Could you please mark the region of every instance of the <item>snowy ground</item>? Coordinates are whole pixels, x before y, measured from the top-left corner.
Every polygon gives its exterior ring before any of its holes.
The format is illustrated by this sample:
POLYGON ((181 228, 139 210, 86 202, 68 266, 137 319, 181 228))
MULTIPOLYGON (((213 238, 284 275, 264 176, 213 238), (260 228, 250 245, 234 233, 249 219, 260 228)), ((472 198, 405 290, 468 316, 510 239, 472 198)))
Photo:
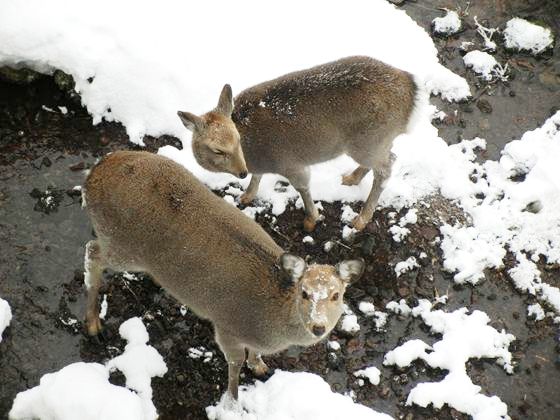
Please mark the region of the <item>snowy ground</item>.
MULTIPOLYGON (((38 5, 28 1, 25 8, 0 1, 0 39, 8 40, 0 48, 0 64, 17 64, 48 72, 58 67, 73 76, 84 105, 96 121, 122 121, 131 140, 141 144, 143 135, 171 134, 182 140, 183 150, 168 145, 159 152, 184 164, 212 188, 225 190, 225 199, 234 204, 241 191, 235 178, 206 172, 195 163, 189 148, 189 136, 175 116, 178 108, 200 113, 212 107, 223 82, 232 83, 235 91, 284 72, 352 54, 371 55, 415 73, 424 81, 426 90, 447 100, 462 100, 470 94, 467 82, 438 63, 437 52, 429 35, 403 12, 382 1, 364 1, 342 10, 336 2, 328 2, 320 11, 304 8, 286 33, 285 22, 293 17, 285 1, 265 27, 271 36, 254 41, 254 24, 270 13, 257 3, 184 6, 177 2, 165 10, 144 2, 138 3, 137 14, 166 24, 158 32, 145 32, 140 19, 123 26, 120 17, 127 15, 124 6, 113 6, 112 19, 100 19, 101 8, 84 12, 73 2, 61 2, 58 8, 49 8, 49 20, 38 5), (232 26, 227 17, 236 15, 235 36, 256 42, 236 48, 222 48, 232 26), (188 14, 211 17, 214 9, 223 10, 223 17, 213 22, 212 36, 207 36, 209 24, 205 19, 185 19, 188 14), (301 37, 313 25, 315 37, 301 37), (304 21, 313 11, 314 21, 304 21), (26 30, 31 26, 38 28, 32 34, 26 30)), ((517 289, 539 300, 526 308, 531 317, 560 319, 560 289, 544 281, 537 264, 560 265, 560 171, 556 163, 560 154, 560 111, 542 122, 542 126, 507 144, 500 160, 479 161, 476 154, 486 146, 485 139, 476 138, 448 146, 431 122, 437 111, 432 105, 420 110, 418 123, 410 133, 397 138, 394 149, 397 159, 393 174, 381 198, 381 206, 390 208, 388 232, 395 243, 403 242, 418 221, 417 208, 430 209, 428 197, 437 193, 456 204, 465 213, 462 219, 440 224, 437 238, 445 269, 452 274, 454 283, 475 285, 485 279, 485 270, 504 268, 508 255, 514 256, 507 273, 517 289)), ((492 359, 512 375, 511 334, 488 325, 489 317, 481 311, 445 310, 447 298, 434 301, 421 300, 413 308, 403 300, 378 308, 365 301, 359 308, 364 317, 358 317, 349 307, 339 328, 343 334, 358 334, 362 322, 371 322, 382 332, 388 316, 418 317, 440 340, 430 345, 418 339, 408 340, 385 354, 384 364, 404 367, 421 358, 429 366, 449 372, 439 381, 416 383, 405 403, 440 408, 445 404, 479 419, 505 418, 509 409, 498 395, 489 395, 467 375, 468 359, 492 359)), ((280 418, 340 418, 356 411, 353 418, 384 418, 370 409, 352 401, 352 396, 334 395, 320 376, 278 372, 268 381, 243 389, 239 406, 231 408, 223 403, 207 409, 208 417, 225 419, 280 418), (332 406, 318 404, 328 398, 332 406)), ((107 369, 118 369, 126 375, 126 386, 116 391, 130 396, 130 410, 142 410, 144 418, 154 418, 148 377, 141 377, 142 386, 130 381, 126 360, 131 340, 122 354, 101 366, 71 365, 45 378, 39 387, 18 395, 11 415, 16 419, 68 409, 60 398, 39 398, 40 393, 61 392, 75 374, 90 373, 91 394, 98 399, 110 388, 107 369), (139 397, 125 389, 139 391, 139 397)), ((355 167, 347 157, 313 167, 311 187, 315 200, 353 202, 366 197, 371 174, 357 187, 340 187, 340 176, 355 167)), ((264 176, 257 206, 243 210, 252 217, 261 212, 279 218, 298 197, 292 187, 278 189, 279 176, 264 176)), ((488 80, 497 75, 494 57, 473 52, 464 63, 488 80)), ((426 264, 427 254, 419 252, 393 264, 394 277, 404 276, 426 264)), ((379 382, 377 366, 365 366, 354 374, 359 381, 379 382)), ((523 38, 516 41, 525 50, 541 51, 547 35, 532 33, 534 48, 523 38)), ((342 225, 351 220, 352 208, 346 205, 340 215, 342 225)), ((351 231, 346 226, 334 240, 343 241, 351 231)), ((159 368, 147 376, 161 375, 166 371, 158 360, 159 368)), ((196 349, 188 354, 205 356, 205 350, 196 349)), ((61 321, 68 327, 77 322, 69 318, 61 321)), ((47 194, 44 199, 47 206, 56 199, 47 194)), ((97 400, 84 398, 83 408, 97 400)), ((314 243, 312 234, 302 246, 314 243)), ((337 344, 329 345, 336 356, 337 344)))

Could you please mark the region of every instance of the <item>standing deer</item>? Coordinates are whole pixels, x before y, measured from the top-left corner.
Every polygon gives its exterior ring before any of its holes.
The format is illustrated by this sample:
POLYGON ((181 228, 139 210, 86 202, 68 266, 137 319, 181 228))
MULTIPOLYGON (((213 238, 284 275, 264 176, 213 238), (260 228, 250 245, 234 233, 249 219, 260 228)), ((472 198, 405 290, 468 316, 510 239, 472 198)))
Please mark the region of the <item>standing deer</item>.
POLYGON ((116 152, 107 156, 93 168, 85 183, 84 201, 98 238, 86 244, 85 265, 85 281, 88 291, 86 319, 88 333, 95 336, 100 330, 98 294, 104 269, 146 272, 169 293, 199 316, 213 322, 216 339, 228 363, 228 392, 237 399, 239 372, 245 360, 256 375, 263 375, 268 368, 259 355, 275 353, 295 344, 308 346, 324 338, 336 324, 343 310, 343 295, 348 284, 362 275, 364 267, 363 260, 345 260, 336 266, 308 264, 301 258, 284 252, 260 226, 236 208, 214 194, 182 166, 167 158, 145 152, 116 152))
POLYGON ((225 84, 215 109, 201 116, 179 110, 178 115, 186 127, 193 132, 192 145, 194 155, 198 163, 207 170, 227 172, 244 179, 248 171, 253 174, 248 188, 241 198, 242 204, 249 204, 255 197, 263 173, 277 173, 286 177, 301 195, 305 206, 304 230, 312 232, 320 216, 309 191, 310 165, 329 160, 346 153, 360 165, 341 180, 344 185, 357 185, 371 169, 374 173, 373 186, 360 214, 353 220, 353 226, 360 231, 370 221, 385 183, 390 175, 394 157, 391 151, 394 138, 406 131, 419 96, 419 88, 412 75, 369 57, 354 56, 285 75, 249 88, 239 94, 233 104, 231 87, 225 84))

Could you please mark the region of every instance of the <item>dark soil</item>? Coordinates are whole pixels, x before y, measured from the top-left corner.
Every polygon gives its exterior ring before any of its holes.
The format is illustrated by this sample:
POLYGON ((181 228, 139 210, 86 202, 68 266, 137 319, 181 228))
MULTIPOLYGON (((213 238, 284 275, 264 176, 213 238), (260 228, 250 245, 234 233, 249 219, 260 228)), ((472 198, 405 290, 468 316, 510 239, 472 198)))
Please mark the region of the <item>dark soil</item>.
MULTIPOLYGON (((103 362, 121 352, 125 344, 118 334, 118 326, 131 316, 141 316, 148 328, 151 343, 163 356, 169 369, 165 377, 153 379, 154 401, 162 419, 206 419, 204 408, 218 400, 226 387, 226 364, 214 340, 211 325, 195 317, 189 310, 183 317, 178 303, 146 277, 138 274, 138 280, 128 280, 120 274, 108 273, 102 294, 106 294, 109 308, 102 335, 93 339, 82 333, 85 296, 83 285, 83 246, 92 237, 91 226, 72 187, 83 184, 84 172, 101 156, 113 150, 133 148, 120 124, 104 123, 96 126, 78 101, 61 92, 50 77, 42 77, 28 85, 12 85, 0 81, 0 296, 8 300, 15 315, 0 344, 0 418, 6 417, 16 393, 37 385, 41 376, 78 360, 103 362), (202 346, 215 354, 208 363, 187 357, 188 348, 202 346), (75 326, 64 325, 68 317, 81 321, 75 326), (57 106, 68 107, 68 114, 59 113, 57 106), (57 111, 42 110, 42 104, 57 111)), ((526 309, 532 298, 516 293, 507 277, 507 267, 487 272, 486 280, 475 287, 453 285, 451 274, 443 271, 439 246, 433 241, 438 237, 441 220, 452 221, 462 215, 452 204, 433 196, 428 207, 419 204, 419 220, 403 243, 394 242, 387 231, 389 209, 377 211, 371 224, 349 244, 340 242, 340 203, 323 203, 325 220, 313 235, 314 244, 303 244, 302 210, 288 209, 273 225, 270 215, 258 215, 257 220, 283 248, 314 261, 334 263, 351 256, 365 257, 368 267, 362 279, 347 291, 346 301, 358 315, 357 304, 364 299, 382 309, 387 302, 404 298, 412 306, 418 299, 449 295, 448 311, 464 306, 487 312, 495 329, 504 328, 518 338, 510 347, 517 365, 514 375, 508 375, 492 361, 474 360, 467 365, 471 377, 486 395, 498 395, 508 406, 512 419, 560 419, 560 348, 557 328, 548 317, 539 323, 527 318, 526 309), (394 264, 423 251, 428 255, 421 267, 395 279, 394 264), (328 254, 323 249, 323 244, 331 239, 336 244, 328 254)), ((383 354, 409 339, 420 338, 431 344, 436 340, 417 319, 392 316, 384 332, 376 332, 371 320, 359 316, 360 332, 353 338, 334 331, 331 336, 343 345, 334 359, 323 342, 307 349, 293 348, 266 360, 271 368, 319 373, 338 392, 355 391, 357 401, 402 419, 459 419, 468 417, 447 407, 440 411, 404 406, 407 394, 418 382, 442 379, 444 374, 418 362, 406 369, 382 367, 383 354), (359 387, 351 372, 373 364, 383 371, 380 385, 359 387)), ((524 60, 532 65, 514 70, 515 78, 508 84, 483 85, 464 69, 456 44, 460 41, 477 39, 471 28, 456 37, 436 40, 443 61, 470 81, 476 100, 465 104, 438 104, 447 112, 458 109, 458 119, 447 121, 440 131, 449 142, 481 135, 494 145, 487 154, 495 159, 502 144, 541 124, 558 103, 560 70, 557 45, 554 52, 538 59, 498 50, 498 61, 524 60), (556 79, 541 75, 553 71, 556 79), (483 98, 488 104, 477 105, 483 98)), ((532 14, 550 23, 553 1, 525 12, 520 2, 505 2, 507 7, 518 7, 513 14, 509 8, 503 18, 494 10, 489 25, 500 25, 512 16, 532 14)), ((436 6, 457 7, 445 2, 405 2, 403 7, 425 26, 440 13, 436 6)), ((540 265, 548 283, 560 287, 560 269, 540 265)), ((175 138, 146 139, 149 151, 168 143, 179 145, 175 138)), ((251 383, 255 380, 247 370, 241 382, 251 383)), ((123 384, 122 374, 110 377, 114 383, 123 384)), ((478 9, 480 18, 489 15, 478 9)))

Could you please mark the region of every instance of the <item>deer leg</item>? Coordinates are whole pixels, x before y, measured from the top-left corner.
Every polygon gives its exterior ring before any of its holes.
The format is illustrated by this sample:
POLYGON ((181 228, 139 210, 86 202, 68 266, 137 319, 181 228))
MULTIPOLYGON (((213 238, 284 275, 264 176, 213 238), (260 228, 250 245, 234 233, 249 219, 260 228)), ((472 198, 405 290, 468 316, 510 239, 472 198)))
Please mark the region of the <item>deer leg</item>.
POLYGON ((101 322, 99 318, 99 314, 98 297, 102 279, 102 274, 105 267, 101 255, 101 250, 99 244, 96 240, 91 240, 86 244, 84 266, 84 281, 87 291, 86 325, 88 334, 92 336, 97 335, 101 330, 101 322))
POLYGON ((258 377, 263 377, 268 371, 268 367, 262 359, 260 354, 257 353, 250 349, 247 349, 248 356, 247 359, 247 365, 254 375, 258 377))
POLYGON ((246 358, 245 348, 233 340, 228 339, 216 331, 216 341, 219 345, 226 359, 228 366, 228 392, 233 400, 238 400, 238 395, 239 377, 241 369, 246 358))
POLYGON ((375 168, 373 168, 374 174, 374 178, 372 188, 366 201, 359 215, 355 217, 352 223, 353 227, 358 230, 363 230, 372 217, 380 195, 385 186, 386 181, 390 176, 393 163, 395 159, 394 153, 389 153, 388 157, 382 164, 375 168))
POLYGON ((309 188, 310 173, 307 167, 302 170, 294 171, 286 175, 290 182, 299 193, 303 199, 306 214, 303 225, 306 232, 311 232, 315 229, 316 223, 320 218, 319 212, 318 211, 311 196, 309 188))
POLYGON ((262 176, 263 175, 252 174, 251 179, 249 185, 247 189, 241 196, 239 200, 241 204, 246 205, 250 204, 254 199, 258 191, 259 186, 262 176))
POLYGON ((342 184, 348 186, 358 185, 365 176, 370 170, 371 169, 360 165, 351 173, 343 176, 342 179, 342 184))

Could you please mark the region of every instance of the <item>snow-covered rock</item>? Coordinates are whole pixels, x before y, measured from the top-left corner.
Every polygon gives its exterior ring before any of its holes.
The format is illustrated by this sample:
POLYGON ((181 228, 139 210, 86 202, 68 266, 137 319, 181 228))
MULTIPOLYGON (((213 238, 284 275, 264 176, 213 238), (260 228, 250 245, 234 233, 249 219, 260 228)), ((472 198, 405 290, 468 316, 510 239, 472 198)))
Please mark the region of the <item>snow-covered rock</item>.
POLYGON ((503 33, 506 47, 511 49, 526 50, 534 54, 539 54, 551 46, 553 42, 553 38, 551 30, 535 24, 521 18, 516 17, 509 20, 503 33))

